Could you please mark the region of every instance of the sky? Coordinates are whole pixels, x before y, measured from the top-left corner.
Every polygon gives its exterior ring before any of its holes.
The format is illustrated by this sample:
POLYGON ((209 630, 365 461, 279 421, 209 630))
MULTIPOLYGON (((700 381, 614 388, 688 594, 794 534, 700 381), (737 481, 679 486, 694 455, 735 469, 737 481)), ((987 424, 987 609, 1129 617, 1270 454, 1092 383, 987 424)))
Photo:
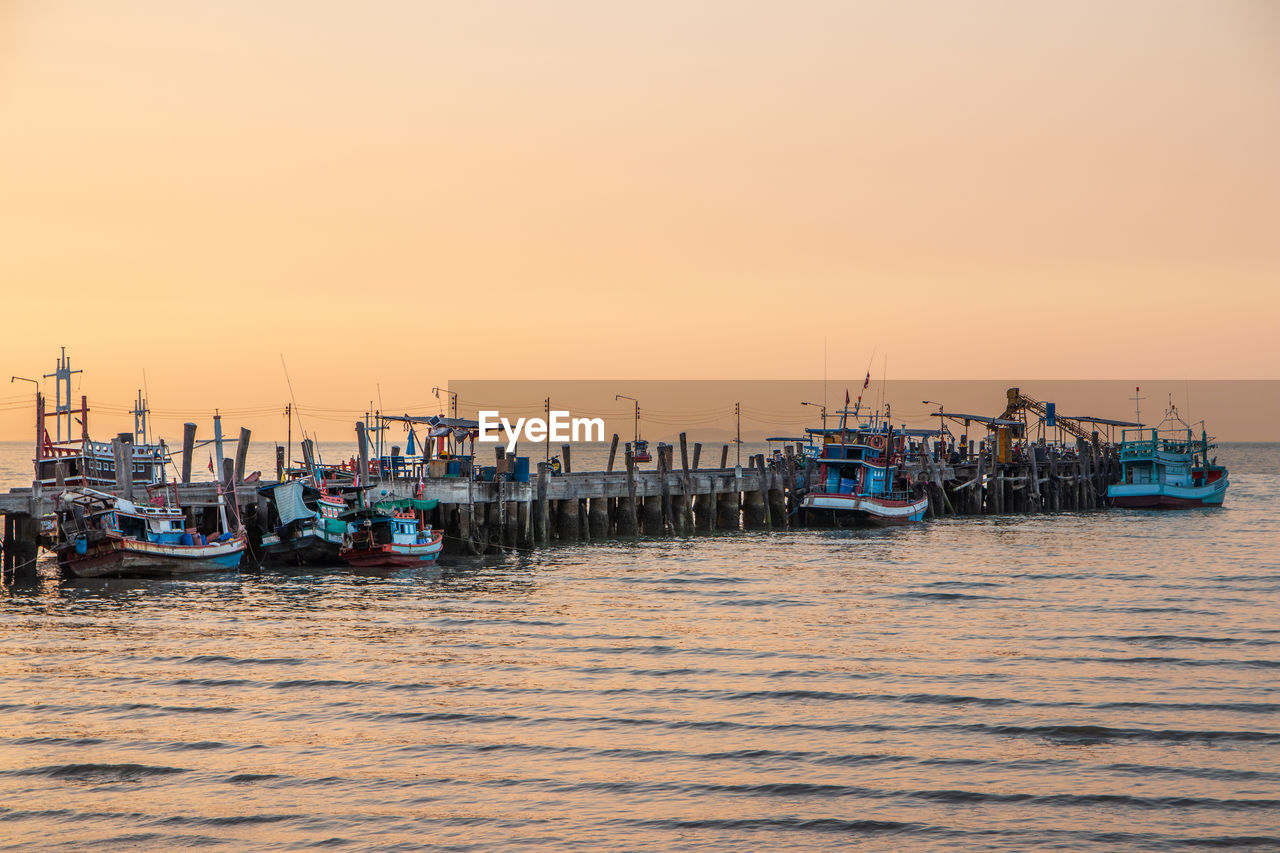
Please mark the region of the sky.
MULTIPOLYGON (((896 379, 1280 379, 1280 6, 1265 0, 1082 2, 544 2, 242 2, 0 0, 0 372, 40 379, 66 345, 91 405, 114 433, 140 387, 162 423, 209 419, 215 407, 269 437, 283 437, 283 405, 292 401, 343 431, 363 408, 437 410, 432 387, 460 379, 766 379, 861 375, 869 361, 896 379)), ((0 387, 0 439, 30 436, 32 384, 0 387)))

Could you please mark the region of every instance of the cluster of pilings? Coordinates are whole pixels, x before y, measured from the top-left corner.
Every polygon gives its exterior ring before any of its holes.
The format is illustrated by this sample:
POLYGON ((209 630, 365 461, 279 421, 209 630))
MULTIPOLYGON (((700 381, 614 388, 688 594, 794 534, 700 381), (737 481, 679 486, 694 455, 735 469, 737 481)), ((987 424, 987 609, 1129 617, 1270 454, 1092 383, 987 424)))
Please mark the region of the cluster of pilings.
POLYGON ((496 548, 532 547, 554 543, 596 542, 617 537, 687 535, 724 530, 784 529, 792 525, 801 493, 803 467, 797 465, 798 455, 788 446, 780 464, 768 464, 762 453, 749 457, 746 466, 728 467, 728 444, 722 448, 719 468, 701 468, 702 444, 690 445, 681 433, 679 465, 675 460, 675 445, 657 445, 656 470, 640 470, 631 451, 625 451, 622 470, 615 470, 618 440, 615 434, 605 472, 573 473, 570 446, 562 447, 564 473, 555 476, 549 464, 540 462, 530 483, 507 480, 515 459, 497 450, 495 461, 496 476, 493 482, 467 482, 464 501, 458 487, 432 480, 413 491, 416 497, 438 497, 435 520, 445 529, 447 548, 477 553, 496 548))
POLYGON ((931 448, 922 447, 916 455, 913 480, 930 495, 928 516, 1058 512, 1096 509, 1107 506, 1107 487, 1118 481, 1121 467, 1114 447, 1079 439, 1073 451, 1039 442, 1019 449, 1017 456, 1003 461, 993 450, 981 446, 977 453, 966 452, 962 458, 947 457, 941 441, 931 448))

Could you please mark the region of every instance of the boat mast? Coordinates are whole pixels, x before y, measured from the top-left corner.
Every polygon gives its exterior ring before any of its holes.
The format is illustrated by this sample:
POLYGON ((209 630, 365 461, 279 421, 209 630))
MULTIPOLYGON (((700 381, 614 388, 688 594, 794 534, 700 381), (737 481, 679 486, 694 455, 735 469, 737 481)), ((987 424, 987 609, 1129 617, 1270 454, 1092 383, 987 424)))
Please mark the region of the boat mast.
POLYGON ((72 374, 82 373, 82 370, 71 370, 69 358, 65 355, 65 345, 62 349, 55 373, 43 375, 43 378, 56 378, 55 393, 55 423, 57 442, 62 442, 62 415, 66 415, 67 435, 67 441, 71 440, 72 434, 72 420, 70 379, 72 374))

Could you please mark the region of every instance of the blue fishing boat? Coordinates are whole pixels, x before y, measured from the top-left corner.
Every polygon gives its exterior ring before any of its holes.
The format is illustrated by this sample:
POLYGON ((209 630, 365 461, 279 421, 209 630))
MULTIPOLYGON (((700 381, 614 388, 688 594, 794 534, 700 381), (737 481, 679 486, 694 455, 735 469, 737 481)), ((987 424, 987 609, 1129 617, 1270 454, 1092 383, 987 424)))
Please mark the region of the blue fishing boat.
POLYGON ((928 507, 928 497, 911 484, 902 467, 913 433, 933 435, 931 431, 895 429, 889 423, 873 417, 873 422, 850 428, 820 429, 806 431, 820 438, 813 476, 801 503, 808 520, 816 520, 827 514, 834 525, 855 524, 884 525, 914 523, 922 520, 928 507))
POLYGON ((244 534, 225 531, 225 511, 223 515, 223 534, 209 539, 187 526, 182 509, 158 496, 150 506, 84 487, 67 489, 58 497, 60 539, 54 547, 60 567, 65 573, 82 578, 170 575, 231 570, 239 565, 246 547, 244 534))
POLYGON ((1229 484, 1228 470, 1209 455, 1216 446, 1201 425, 1201 434, 1197 439, 1193 430, 1178 414, 1172 404, 1160 424, 1153 428, 1124 429, 1120 446, 1121 477, 1119 482, 1108 487, 1108 496, 1114 506, 1130 508, 1190 508, 1222 505, 1229 484))
POLYGON ((443 531, 434 531, 425 520, 425 513, 436 507, 438 501, 404 499, 396 501, 381 502, 370 508, 353 511, 350 515, 354 517, 346 545, 340 552, 340 558, 351 566, 361 567, 410 568, 436 561, 443 547, 443 531))

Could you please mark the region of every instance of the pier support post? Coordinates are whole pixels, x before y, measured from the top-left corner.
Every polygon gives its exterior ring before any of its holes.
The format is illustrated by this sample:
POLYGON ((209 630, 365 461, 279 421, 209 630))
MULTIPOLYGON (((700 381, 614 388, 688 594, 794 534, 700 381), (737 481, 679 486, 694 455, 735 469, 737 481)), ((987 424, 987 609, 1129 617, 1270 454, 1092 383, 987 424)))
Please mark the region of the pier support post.
POLYGON ((693 504, 695 527, 698 531, 711 532, 715 527, 715 496, 712 492, 704 494, 699 494, 694 497, 693 504))
POLYGON ((616 508, 616 531, 619 536, 634 536, 637 532, 637 516, 633 497, 618 497, 616 508))
POLYGON ((608 498, 602 496, 589 498, 588 519, 588 527, 589 535, 592 541, 603 541, 608 537, 609 529, 608 498))
POLYGON ((639 508, 636 503, 636 469, 632 450, 626 450, 625 455, 625 462, 627 474, 627 496, 623 505, 623 499, 619 499, 618 523, 620 533, 627 535, 635 535, 640 531, 639 520, 639 508))
POLYGON ((247 456, 251 436, 251 432, 248 428, 241 427, 239 433, 235 458, 234 479, 234 483, 243 483, 246 474, 247 456))
POLYGON ((721 492, 716 495, 716 520, 715 525, 717 529, 728 530, 738 530, 740 525, 740 514, 739 494, 736 490, 721 492))
POLYGON ((115 477, 116 493, 127 500, 133 500, 133 479, 132 444, 124 441, 123 437, 116 437, 112 442, 116 476, 115 477))
POLYGON ((550 471, 548 463, 539 461, 538 468, 536 493, 536 501, 533 508, 533 517, 534 533, 538 544, 546 545, 550 538, 550 526, 548 494, 550 471))
POLYGON ((763 454, 758 454, 753 458, 758 474, 759 488, 758 492, 764 513, 763 518, 764 526, 773 527, 773 521, 769 497, 769 482, 770 478, 763 454))
POLYGON ((566 498, 557 502, 556 522, 558 535, 561 542, 577 542, 580 538, 579 515, 580 511, 579 502, 576 498, 566 498))
POLYGON ((658 456, 658 473, 660 481, 661 507, 663 525, 661 532, 665 534, 673 533, 673 512, 672 497, 670 487, 670 463, 672 450, 670 446, 664 447, 660 446, 658 456))
POLYGON ((617 433, 613 433, 607 466, 606 473, 611 473, 614 468, 615 459, 619 441, 619 437, 617 433))
POLYGON ((15 523, 13 514, 4 514, 3 553, 3 571, 6 577, 13 572, 15 564, 16 538, 14 534, 15 523))
POLYGON ((192 463, 197 425, 189 422, 184 424, 182 451, 181 479, 182 483, 191 483, 192 463))
POLYGON ((665 534, 665 527, 663 518, 661 497, 657 495, 650 495, 642 498, 643 531, 646 536, 658 536, 665 534))
POLYGON ((742 522, 743 530, 754 530, 767 527, 766 516, 767 509, 760 490, 743 491, 742 522))

